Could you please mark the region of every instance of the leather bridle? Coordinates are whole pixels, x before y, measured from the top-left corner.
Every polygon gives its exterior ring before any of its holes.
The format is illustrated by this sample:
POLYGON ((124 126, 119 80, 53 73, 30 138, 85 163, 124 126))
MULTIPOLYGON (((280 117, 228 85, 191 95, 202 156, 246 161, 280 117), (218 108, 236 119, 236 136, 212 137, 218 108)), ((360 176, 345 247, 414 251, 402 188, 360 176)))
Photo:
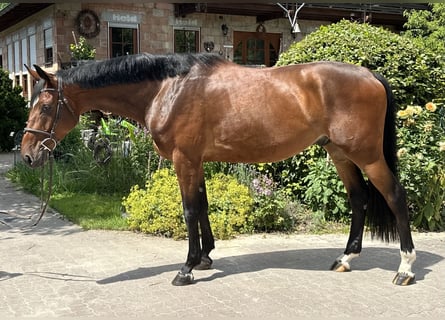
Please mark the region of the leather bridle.
POLYGON ((28 127, 24 128, 24 133, 40 134, 47 137, 41 141, 41 149, 51 152, 57 147, 58 141, 55 134, 56 134, 55 130, 61 115, 61 110, 64 105, 74 117, 77 117, 73 109, 69 105, 66 99, 63 95, 62 80, 59 76, 58 81, 58 89, 50 88, 45 88, 40 91, 40 93, 52 91, 57 91, 58 97, 58 101, 57 105, 56 114, 50 131, 46 131, 28 127), (48 142, 52 143, 53 147, 47 145, 48 142))

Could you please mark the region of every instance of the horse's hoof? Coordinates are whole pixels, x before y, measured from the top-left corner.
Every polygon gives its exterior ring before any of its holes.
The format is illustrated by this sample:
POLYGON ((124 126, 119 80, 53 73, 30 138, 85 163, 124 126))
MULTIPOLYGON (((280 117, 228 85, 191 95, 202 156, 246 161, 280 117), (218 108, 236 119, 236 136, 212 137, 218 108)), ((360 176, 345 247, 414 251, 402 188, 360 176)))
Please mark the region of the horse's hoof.
POLYGON ((180 272, 178 272, 178 273, 174 279, 173 278, 172 284, 175 286, 183 286, 191 284, 195 283, 194 282, 194 277, 192 273, 191 272, 189 273, 184 274, 180 272))
POLYGON ((415 277, 414 275, 410 275, 406 273, 400 272, 398 272, 394 278, 392 282, 392 283, 396 285, 405 286, 410 285, 415 283, 415 277))
POLYGON ((212 264, 213 262, 211 258, 209 257, 202 257, 201 259, 201 263, 193 268, 196 270, 208 270, 212 268, 212 264))
POLYGON ((351 271, 351 269, 349 263, 340 261, 341 260, 337 260, 332 264, 331 269, 332 270, 336 272, 347 272, 351 271))

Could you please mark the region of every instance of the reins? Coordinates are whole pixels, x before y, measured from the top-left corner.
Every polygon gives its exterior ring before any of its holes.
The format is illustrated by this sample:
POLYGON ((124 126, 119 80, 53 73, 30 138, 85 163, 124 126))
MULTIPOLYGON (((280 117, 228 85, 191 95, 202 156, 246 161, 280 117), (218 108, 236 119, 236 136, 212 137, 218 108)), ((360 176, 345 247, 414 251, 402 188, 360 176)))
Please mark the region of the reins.
MULTIPOLYGON (((48 190, 46 198, 44 198, 45 178, 45 166, 42 165, 40 182, 41 192, 41 196, 40 213, 39 213, 36 221, 31 223, 28 227, 35 227, 42 219, 47 209, 52 192, 53 172, 53 166, 54 158, 53 151, 57 146, 58 142, 55 131, 57 124, 60 119, 62 106, 65 106, 70 111, 73 116, 76 116, 74 111, 68 104, 63 95, 62 82, 61 78, 58 78, 58 86, 57 90, 53 88, 44 88, 39 92, 57 91, 58 95, 58 100, 55 118, 50 132, 46 131, 27 127, 24 129, 24 133, 29 132, 27 133, 40 134, 46 136, 40 143, 40 147, 42 151, 47 152, 49 159, 49 167, 48 190), (52 145, 48 145, 49 141, 52 145)), ((19 217, 23 219, 33 219, 34 214, 24 218, 22 216, 12 213, 4 211, 0 211, 0 213, 9 215, 15 217, 19 217)), ((1 223, 11 227, 10 225, 5 222, 0 220, 1 223)))
MULTIPOLYGON (((45 185, 45 166, 41 167, 40 187, 41 191, 40 200, 40 211, 38 214, 37 220, 22 228, 23 229, 32 228, 38 225, 41 220, 46 212, 50 199, 52 192, 53 170, 53 165, 54 157, 52 151, 48 151, 49 161, 49 166, 48 191, 45 199, 44 189, 45 185)), ((25 220, 32 220, 36 214, 32 214, 24 217, 22 215, 7 211, 0 211, 0 214, 4 214, 15 218, 19 218, 25 220)), ((5 225, 10 228, 14 228, 11 225, 4 221, 0 220, 0 223, 5 225)))

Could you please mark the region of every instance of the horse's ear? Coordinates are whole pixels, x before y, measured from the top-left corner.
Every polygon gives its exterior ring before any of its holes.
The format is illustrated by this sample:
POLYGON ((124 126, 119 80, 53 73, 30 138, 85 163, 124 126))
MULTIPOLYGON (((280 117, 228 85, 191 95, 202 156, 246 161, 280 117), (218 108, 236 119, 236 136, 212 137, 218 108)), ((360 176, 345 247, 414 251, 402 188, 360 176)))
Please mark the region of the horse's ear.
POLYGON ((31 76, 37 81, 41 79, 41 78, 38 73, 29 67, 28 65, 24 64, 24 65, 28 71, 31 76))
POLYGON ((54 76, 51 74, 47 73, 37 65, 34 65, 34 69, 35 68, 37 73, 40 78, 48 82, 51 82, 51 76, 54 76))

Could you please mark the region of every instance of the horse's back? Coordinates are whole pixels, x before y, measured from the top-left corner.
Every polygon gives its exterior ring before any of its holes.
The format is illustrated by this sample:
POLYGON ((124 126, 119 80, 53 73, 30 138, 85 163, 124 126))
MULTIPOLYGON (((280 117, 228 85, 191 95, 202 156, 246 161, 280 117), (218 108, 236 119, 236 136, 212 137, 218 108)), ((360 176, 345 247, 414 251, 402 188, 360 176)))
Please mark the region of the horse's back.
POLYGON ((196 70, 184 79, 171 80, 172 84, 166 91, 160 116, 166 125, 158 131, 170 132, 171 140, 175 137, 175 143, 194 149, 206 161, 255 162, 265 162, 282 160, 296 154, 322 137, 327 137, 341 145, 347 143, 349 138, 361 136, 370 129, 362 124, 366 117, 370 117, 370 121, 382 121, 381 115, 372 114, 384 100, 378 99, 378 82, 367 69, 347 64, 331 62, 319 62, 289 66, 259 69, 242 67, 232 63, 220 64, 212 70, 196 70), (169 116, 164 114, 168 108, 169 116), (165 103, 171 104, 167 109, 165 103))

